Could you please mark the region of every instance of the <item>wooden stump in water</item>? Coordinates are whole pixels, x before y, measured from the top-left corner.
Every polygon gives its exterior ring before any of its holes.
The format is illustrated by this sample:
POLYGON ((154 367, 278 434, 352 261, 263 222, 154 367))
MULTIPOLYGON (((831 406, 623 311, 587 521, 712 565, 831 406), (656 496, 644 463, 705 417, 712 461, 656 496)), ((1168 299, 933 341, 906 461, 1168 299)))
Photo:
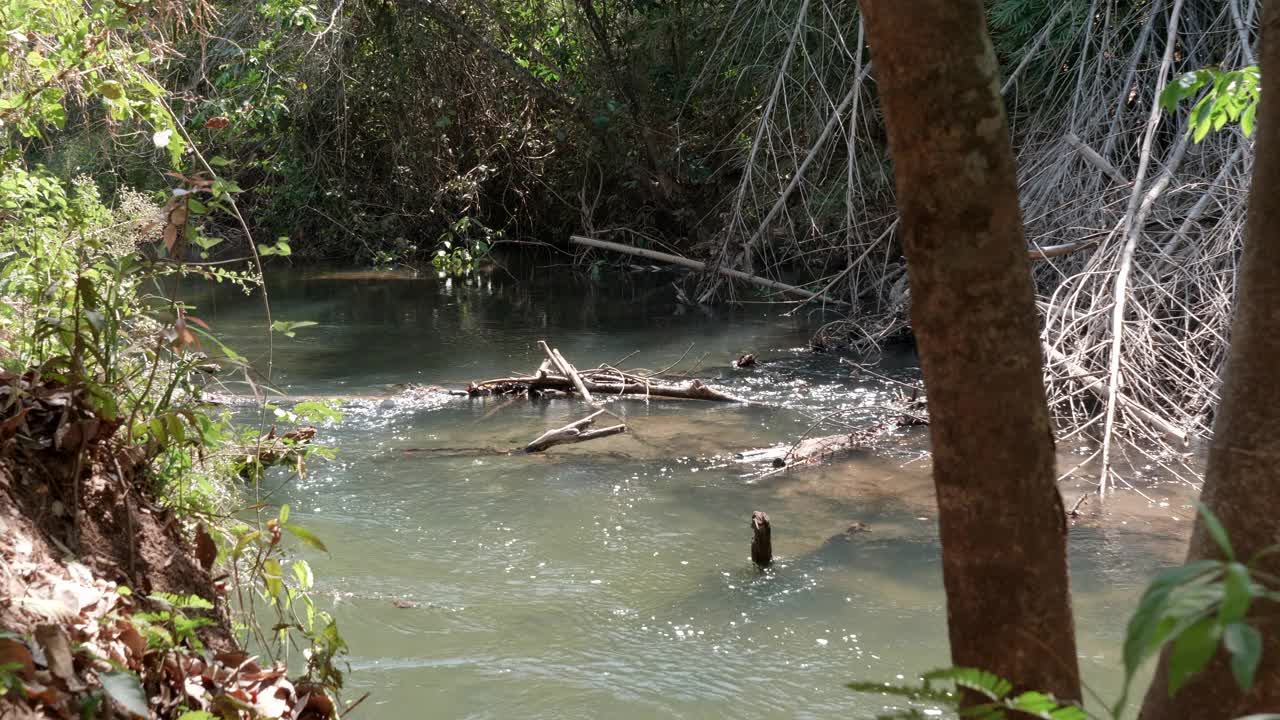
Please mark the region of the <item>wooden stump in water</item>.
POLYGON ((771 525, 767 514, 760 511, 753 511, 751 518, 751 525, 753 532, 753 537, 751 547, 751 559, 758 567, 763 568, 769 566, 772 561, 771 532, 771 525))

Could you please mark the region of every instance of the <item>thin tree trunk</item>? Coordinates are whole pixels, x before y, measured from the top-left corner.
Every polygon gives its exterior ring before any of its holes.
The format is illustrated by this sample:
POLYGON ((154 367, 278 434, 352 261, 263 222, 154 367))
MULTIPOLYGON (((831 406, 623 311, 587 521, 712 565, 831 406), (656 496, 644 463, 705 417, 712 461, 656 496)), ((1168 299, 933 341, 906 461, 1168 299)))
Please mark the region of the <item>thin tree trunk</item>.
POLYGON ((890 142, 912 292, 912 320, 928 392, 952 659, 954 664, 990 670, 1024 688, 1051 692, 1063 700, 1081 697, 1067 570, 1064 508, 1054 480, 1055 454, 1043 383, 1033 290, 1017 195, 1015 168, 999 86, 998 67, 986 30, 982 0, 862 0, 890 142))
MULTIPOLYGON (((1261 61, 1263 89, 1256 144, 1256 156, 1234 322, 1222 397, 1210 449, 1202 501, 1222 521, 1237 556, 1245 560, 1280 541, 1280 480, 1276 469, 1280 454, 1280 387, 1274 370, 1280 354, 1280 239, 1276 234, 1280 224, 1280 16, 1280 3, 1263 4, 1261 61)), ((1253 689, 1247 694, 1239 690, 1231 674, 1227 658, 1221 653, 1171 699, 1168 693, 1167 654, 1162 658, 1140 716, 1144 720, 1217 720, 1280 710, 1280 604, 1265 601, 1252 603, 1249 620, 1263 632, 1263 653, 1253 689)), ((1199 521, 1191 538, 1188 560, 1219 558, 1222 554, 1199 521)), ((1271 554, 1255 566, 1257 571, 1280 575, 1280 555, 1271 554)))

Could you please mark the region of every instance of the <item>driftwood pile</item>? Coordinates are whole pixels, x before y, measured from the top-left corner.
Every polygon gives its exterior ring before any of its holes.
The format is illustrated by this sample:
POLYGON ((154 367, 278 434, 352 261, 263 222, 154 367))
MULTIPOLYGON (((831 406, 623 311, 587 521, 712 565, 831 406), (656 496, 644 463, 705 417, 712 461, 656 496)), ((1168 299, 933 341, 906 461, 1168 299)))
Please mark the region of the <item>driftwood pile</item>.
MULTIPOLYGON (((537 397, 578 397, 593 407, 601 408, 600 400, 609 396, 637 398, 668 398, 743 403, 747 401, 712 387, 697 379, 682 380, 662 377, 657 373, 626 371, 607 365, 580 371, 557 350, 543 341, 538 341, 546 359, 534 373, 469 383, 465 393, 473 397, 495 395, 537 397)), ((523 447, 524 452, 537 453, 559 444, 576 443, 623 433, 628 429, 624 423, 596 429, 589 429, 606 410, 599 409, 584 418, 544 433, 523 447)))
POLYGON ((580 371, 567 361, 559 351, 548 346, 545 341, 538 341, 547 358, 533 374, 508 377, 470 383, 465 391, 471 396, 496 395, 558 396, 577 395, 590 404, 597 405, 596 396, 626 396, 644 398, 671 398, 743 403, 747 401, 714 388, 696 379, 687 380, 665 379, 653 374, 626 371, 607 365, 580 371))

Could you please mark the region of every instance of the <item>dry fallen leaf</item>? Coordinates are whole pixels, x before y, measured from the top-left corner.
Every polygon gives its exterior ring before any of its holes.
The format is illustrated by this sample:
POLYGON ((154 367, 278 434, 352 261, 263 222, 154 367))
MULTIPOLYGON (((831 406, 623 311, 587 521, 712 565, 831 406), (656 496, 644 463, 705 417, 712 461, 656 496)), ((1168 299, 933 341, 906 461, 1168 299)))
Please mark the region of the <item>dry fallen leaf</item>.
POLYGON ((34 633, 36 640, 44 651, 47 664, 53 676, 61 680, 70 691, 77 692, 85 688, 75 673, 70 641, 65 630, 60 625, 42 624, 37 627, 34 633))
POLYGON ((296 715, 300 716, 313 713, 325 718, 331 718, 335 716, 335 709, 332 701, 321 686, 311 684, 306 684, 297 686, 296 691, 303 699, 299 702, 300 710, 295 711, 296 715))
POLYGON ((196 533, 196 557, 201 566, 205 571, 209 571, 212 567, 216 559, 217 553, 217 548, 212 538, 202 522, 197 526, 196 533))
POLYGON ((30 650, 21 642, 12 638, 0 637, 0 665, 16 664, 20 666, 19 673, 25 681, 30 682, 34 680, 35 674, 35 667, 30 650))
POLYGON ((94 588, 74 582, 63 580, 57 580, 53 588, 52 597, 67 606, 73 613, 78 614, 91 607, 95 606, 101 599, 101 593, 94 588))
POLYGON ((32 407, 28 406, 22 408, 18 413, 0 423, 0 443, 14 435, 22 425, 27 415, 30 411, 32 407))
POLYGON ((203 676, 188 676, 183 682, 183 689, 187 697, 194 701, 201 709, 207 709, 210 703, 209 694, 204 684, 203 676))
POLYGON ((136 629, 132 624, 122 620, 119 624, 123 626, 117 638, 117 639, 127 647, 134 660, 141 660, 147 649, 147 641, 136 629))
POLYGON ((261 716, 273 719, 285 717, 291 711, 293 703, 293 687, 287 681, 281 680, 278 685, 271 686, 258 693, 255 703, 256 710, 261 716))

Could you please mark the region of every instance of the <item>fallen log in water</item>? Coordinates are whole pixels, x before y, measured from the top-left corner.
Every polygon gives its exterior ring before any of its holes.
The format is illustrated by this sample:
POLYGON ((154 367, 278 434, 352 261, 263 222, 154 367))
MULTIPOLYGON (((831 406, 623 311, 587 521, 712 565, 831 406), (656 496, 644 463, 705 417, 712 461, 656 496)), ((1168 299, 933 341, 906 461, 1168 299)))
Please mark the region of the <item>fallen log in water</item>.
MULTIPOLYGON (((575 244, 618 252, 703 271, 708 269, 706 263, 670 254, 587 237, 572 235, 569 240, 575 244)), ((810 300, 819 300, 828 304, 845 307, 849 306, 849 302, 809 290, 726 267, 714 267, 715 271, 729 277, 810 300)))
MULTIPOLYGON (((656 381, 627 377, 619 381, 617 371, 602 372, 589 370, 579 372, 582 383, 589 392, 601 395, 701 400, 747 404, 749 401, 719 390, 696 379, 682 382, 656 381), (609 380, 596 380, 608 376, 609 380)), ((468 384, 467 393, 473 396, 497 394, 525 394, 536 395, 550 391, 580 394, 573 381, 564 376, 547 374, 542 376, 519 376, 468 384)))
POLYGON ((588 430, 598 417, 606 412, 602 408, 587 417, 545 432, 522 447, 504 449, 491 447, 437 448, 404 448, 399 451, 406 454, 426 454, 438 457, 452 457, 529 454, 540 453, 556 445, 582 442, 627 432, 625 423, 592 430, 588 430))
POLYGON ((884 423, 878 423, 850 432, 814 438, 805 438, 793 443, 767 448, 743 451, 735 455, 735 460, 740 463, 769 463, 772 469, 760 474, 760 478, 797 466, 815 464, 839 454, 869 447, 875 440, 890 431, 891 425, 884 423))
POLYGON ((530 453, 535 453, 543 451, 555 445, 561 444, 582 442, 625 432, 627 428, 623 423, 595 430, 585 430, 592 425, 597 417, 604 413, 604 410, 599 410, 589 416, 559 428, 548 431, 526 445, 525 452, 530 453))

